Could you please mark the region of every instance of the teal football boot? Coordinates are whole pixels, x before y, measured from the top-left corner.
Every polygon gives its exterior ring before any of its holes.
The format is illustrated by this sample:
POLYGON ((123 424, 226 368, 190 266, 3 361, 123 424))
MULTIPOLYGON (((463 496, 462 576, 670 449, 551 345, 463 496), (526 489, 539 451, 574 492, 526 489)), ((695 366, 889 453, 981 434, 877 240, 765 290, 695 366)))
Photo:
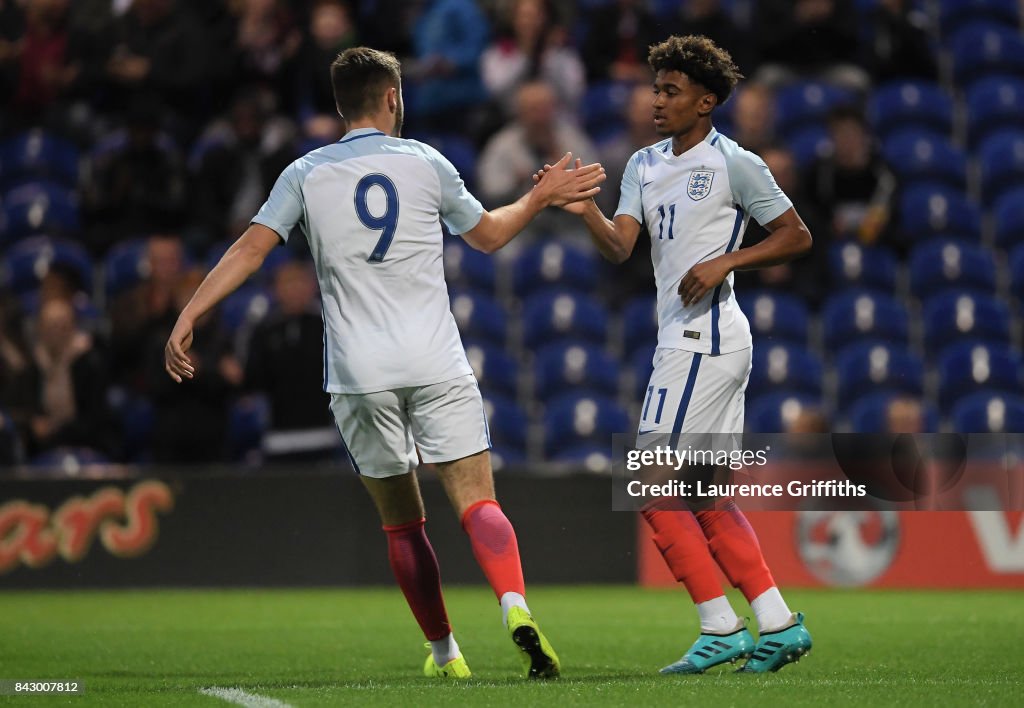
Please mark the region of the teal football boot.
POLYGON ((701 633, 695 642, 680 660, 661 669, 661 674, 699 674, 712 667, 750 656, 755 648, 755 641, 746 627, 745 620, 740 619, 736 627, 732 632, 721 634, 701 633))
POLYGON ((736 673, 764 673, 777 671, 787 664, 796 662, 812 648, 811 636, 803 624, 804 616, 800 612, 792 614, 790 623, 784 627, 774 631, 761 633, 752 656, 736 673))

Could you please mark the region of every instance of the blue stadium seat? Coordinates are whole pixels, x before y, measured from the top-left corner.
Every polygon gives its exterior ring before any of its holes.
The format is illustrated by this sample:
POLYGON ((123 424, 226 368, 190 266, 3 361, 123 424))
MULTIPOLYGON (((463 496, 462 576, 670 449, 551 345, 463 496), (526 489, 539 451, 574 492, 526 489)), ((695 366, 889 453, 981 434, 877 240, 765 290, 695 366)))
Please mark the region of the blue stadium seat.
POLYGON ((464 343, 467 358, 480 384, 481 390, 485 392, 495 392, 514 399, 518 396, 518 363, 501 348, 488 342, 466 339, 464 343))
POLYGON ((774 391, 784 391, 817 397, 821 396, 824 371, 822 363, 812 352, 800 346, 775 343, 770 345, 758 345, 753 348, 751 373, 748 385, 748 395, 755 397, 774 391))
POLYGON ((848 344, 864 341, 879 341, 906 346, 909 338, 909 315, 904 304, 892 297, 862 290, 855 290, 839 293, 828 298, 824 304, 821 317, 826 349, 833 353, 848 344))
POLYGON ((553 292, 530 296, 523 304, 523 343, 530 348, 536 348, 560 339, 571 338, 583 340, 601 346, 607 341, 608 315, 602 305, 586 296, 567 292, 553 292))
POLYGON ((494 472, 508 472, 510 468, 520 468, 525 466, 527 461, 525 451, 519 448, 501 444, 492 443, 490 451, 491 467, 494 472))
POLYGON ((937 352, 944 347, 958 340, 973 339, 996 344, 1011 345, 1011 315, 1007 305, 994 297, 977 294, 947 292, 935 296, 923 302, 924 341, 927 352, 937 352))
POLYGON ((522 409, 510 399, 498 395, 485 392, 483 397, 484 401, 484 408, 488 423, 488 427, 492 443, 504 450, 515 450, 525 455, 528 433, 528 418, 522 409))
POLYGON ((942 185, 926 184, 909 186, 904 192, 900 201, 901 225, 904 235, 912 240, 919 240, 941 235, 951 235, 977 242, 980 238, 981 213, 979 208, 960 191, 942 185))
POLYGON ((595 443, 585 443, 571 447, 561 451, 548 461, 560 463, 570 463, 587 471, 595 473, 609 472, 612 468, 612 457, 613 449, 611 439, 605 442, 595 443))
POLYGON ((488 255, 471 247, 459 237, 448 237, 445 240, 443 255, 445 277, 448 284, 469 287, 493 294, 496 290, 497 272, 494 259, 488 255))
POLYGON ((149 275, 149 267, 146 241, 142 238, 121 242, 113 246, 104 259, 104 280, 105 290, 108 297, 114 297, 134 287, 143 281, 149 275))
POLYGON ((791 136, 798 130, 810 124, 821 123, 832 109, 841 105, 856 105, 856 95, 841 87, 819 82, 806 82, 792 85, 779 91, 776 97, 776 123, 783 136, 791 136))
POLYGON ((894 131, 909 129, 947 136, 951 135, 953 130, 953 99, 938 84, 922 81, 904 80, 885 84, 877 89, 871 96, 868 114, 876 134, 883 138, 894 131))
POLYGON ((432 146, 451 162, 471 191, 475 185, 476 169, 478 158, 477 151, 471 140, 464 135, 456 133, 439 133, 426 136, 422 141, 432 146))
POLYGON ((113 462, 103 453, 88 447, 59 447, 39 454, 29 460, 29 464, 35 467, 46 467, 59 469, 70 475, 78 474, 81 467, 89 465, 108 465, 113 462))
POLYGON ((593 291, 598 281, 599 266, 596 254, 555 242, 536 244, 518 255, 512 267, 513 277, 513 291, 519 298, 548 289, 556 288, 588 293, 593 291))
MULTIPOLYGON (((876 391, 857 398, 846 410, 845 416, 849 422, 853 433, 882 433, 887 432, 887 413, 890 402, 894 399, 906 395, 891 391, 876 391)), ((926 401, 921 401, 924 417, 924 432, 938 432, 940 423, 938 412, 934 405, 926 401)))
POLYGON ((821 400, 812 396, 795 394, 790 392, 775 392, 752 400, 747 407, 746 418, 746 431, 752 433, 778 433, 785 432, 795 419, 806 409, 821 409, 821 400))
POLYGON ((133 463, 145 463, 151 461, 151 447, 152 435, 155 425, 155 408, 149 399, 128 392, 120 388, 112 388, 108 390, 107 399, 109 407, 120 424, 121 436, 123 447, 122 453, 126 461, 133 463))
POLYGON ((624 351, 627 357, 640 349, 647 349, 657 341, 658 325, 657 300, 655 296, 640 296, 629 301, 625 306, 622 311, 624 351))
POLYGON ((1024 187, 1024 130, 1004 130, 992 134, 985 138, 978 150, 982 196, 985 205, 991 206, 1004 194, 1012 189, 1024 187))
POLYGON ((550 402, 546 407, 544 415, 544 439, 545 454, 550 457, 579 444, 589 442, 611 444, 611 434, 631 432, 627 413, 612 399, 597 394, 589 395, 585 392, 576 392, 564 395, 550 402))
POLYGON ((1019 30, 992 23, 973 23, 953 33, 948 44, 951 56, 954 80, 961 87, 984 76, 1000 73, 1019 76, 1024 75, 1024 43, 1019 34, 1019 30))
POLYGON ((904 183, 916 181, 928 181, 946 184, 961 190, 966 188, 967 162, 966 155, 943 136, 932 133, 905 129, 892 133, 883 143, 883 154, 887 163, 904 183))
POLYGON ((28 179, 42 179, 51 180, 68 189, 74 189, 78 184, 79 162, 80 156, 78 150, 71 143, 48 134, 40 129, 33 129, 4 141, 0 146, 0 186, 6 188, 28 179))
POLYGON ((939 239, 920 244, 914 247, 909 260, 909 276, 911 293, 920 299, 925 299, 945 290, 965 290, 986 293, 996 293, 996 264, 991 250, 977 245, 952 239, 939 239))
POLYGON ((584 119, 584 126, 588 134, 600 143, 612 134, 622 131, 622 117, 633 88, 632 83, 624 82, 605 81, 591 84, 587 89, 582 100, 579 113, 584 119))
POLYGON ((269 427, 270 417, 270 406, 266 397, 259 394, 251 394, 240 398, 232 404, 228 416, 228 447, 231 460, 241 461, 260 453, 263 436, 269 427))
POLYGON ((633 379, 633 397, 636 402, 644 399, 653 369, 653 361, 656 351, 656 345, 652 342, 649 346, 643 347, 636 350, 630 355, 628 367, 629 366, 633 379))
POLYGON ((952 425, 955 432, 962 433, 1017 433, 1024 432, 1024 398, 1018 395, 1010 395, 984 391, 972 394, 956 403, 951 414, 952 425))
POLYGON ((620 373, 619 363, 598 347, 581 342, 548 345, 536 353, 534 368, 535 399, 543 401, 578 388, 583 388, 612 397, 617 396, 620 373))
POLYGON ((742 293, 739 297, 741 308, 748 319, 755 344, 790 343, 803 346, 807 344, 810 322, 810 318, 807 306, 798 296, 767 291, 754 291, 749 293, 742 293))
POLYGON ((1024 243, 1024 185, 1011 190, 998 199, 993 209, 995 238, 996 244, 1009 250, 1018 244, 1024 243))
POLYGON ((482 340, 498 346, 506 346, 508 331, 508 318, 505 310, 496 300, 485 294, 468 291, 458 291, 451 294, 450 306, 458 327, 463 337, 482 340))
POLYGON ((840 408, 844 408, 866 393, 881 390, 898 392, 919 396, 923 394, 924 378, 924 363, 902 346, 893 346, 880 343, 857 343, 840 350, 836 358, 837 396, 840 408))
POLYGON ((809 125, 793 132, 785 141, 787 147, 793 155, 795 161, 800 168, 806 168, 813 164, 817 159, 828 155, 833 147, 830 135, 824 125, 809 125))
POLYGON ((828 256, 830 283, 837 288, 857 288, 874 291, 889 295, 894 294, 896 290, 899 264, 896 254, 889 248, 882 246, 865 246, 852 241, 834 244, 829 247, 828 256))
POLYGON ((253 327, 265 318, 272 306, 272 300, 271 295, 266 289, 256 285, 244 285, 224 299, 220 307, 220 320, 223 327, 230 333, 236 332, 243 327, 253 327))
POLYGON ((1019 304, 1024 305, 1024 241, 1014 247, 1010 253, 1009 261, 1010 279, 1010 288, 1012 293, 1016 296, 1019 304))
POLYGON ((942 351, 937 365, 939 400, 940 404, 946 408, 973 391, 981 389, 1000 390, 1016 395, 1024 389, 1024 362, 1018 352, 1005 345, 966 341, 954 344, 942 351))
POLYGON ((963 26, 977 22, 985 21, 1002 24, 1015 29, 1019 28, 1020 16, 1016 0, 938 0, 940 28, 943 34, 948 34, 963 26))
POLYGON ((16 244, 8 251, 3 264, 4 275, 3 282, 16 294, 24 294, 36 289, 53 264, 59 264, 72 270, 80 280, 83 292, 92 293, 93 264, 87 252, 78 243, 41 236, 37 236, 23 240, 16 244))
POLYGON ((1019 76, 994 76, 977 81, 967 91, 965 104, 967 108, 967 134, 969 146, 979 145, 988 136, 1005 128, 1024 129, 1024 79, 1019 76))
POLYGON ((57 183, 44 181, 22 183, 4 194, 2 201, 3 212, 0 222, 3 226, 4 238, 8 243, 33 235, 46 233, 52 236, 72 236, 79 230, 79 220, 77 199, 71 191, 57 183))

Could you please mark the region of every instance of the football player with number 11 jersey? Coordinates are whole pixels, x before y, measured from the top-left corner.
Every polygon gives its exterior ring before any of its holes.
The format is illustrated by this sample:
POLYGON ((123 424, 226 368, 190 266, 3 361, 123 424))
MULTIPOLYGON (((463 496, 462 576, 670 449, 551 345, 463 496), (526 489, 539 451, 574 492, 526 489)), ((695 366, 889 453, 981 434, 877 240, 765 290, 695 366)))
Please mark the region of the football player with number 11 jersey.
MULTIPOLYGON (((666 139, 635 152, 623 172, 619 204, 613 220, 607 219, 592 200, 562 207, 581 216, 597 248, 608 259, 619 264, 629 257, 644 224, 650 236, 656 282, 659 329, 653 372, 641 412, 638 447, 654 436, 677 441, 680 435, 739 434, 743 433, 744 393, 750 372, 752 343, 749 326, 733 292, 733 272, 784 263, 810 250, 812 237, 785 194, 779 189, 764 162, 712 127, 712 111, 728 98, 741 76, 728 53, 703 36, 672 37, 650 48, 649 63, 655 75, 652 103, 655 130, 666 139), (744 231, 751 217, 771 233, 758 245, 740 250, 744 231)), ((719 500, 714 509, 693 509, 676 498, 648 503, 641 512, 653 531, 653 538, 675 578, 685 585, 698 611, 701 635, 680 660, 662 669, 662 673, 701 673, 712 666, 748 657, 740 672, 774 671, 805 654, 812 644, 799 613, 790 612, 766 565, 752 527, 732 500, 719 500), (754 611, 760 631, 756 644, 719 585, 717 567, 743 593, 754 611)), ((543 170, 535 176, 540 185, 549 174, 543 170)))

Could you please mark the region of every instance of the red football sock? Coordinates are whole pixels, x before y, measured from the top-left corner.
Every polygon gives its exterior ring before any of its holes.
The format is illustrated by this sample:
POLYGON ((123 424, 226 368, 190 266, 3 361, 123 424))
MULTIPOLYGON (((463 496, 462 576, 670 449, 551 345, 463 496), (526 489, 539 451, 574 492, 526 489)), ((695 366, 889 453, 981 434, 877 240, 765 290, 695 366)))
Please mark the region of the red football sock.
POLYGON ((462 526, 470 538, 473 553, 498 599, 508 592, 514 592, 525 596, 525 587, 517 540, 514 529, 496 501, 488 499, 472 504, 462 516, 462 526))
POLYGON ((389 560, 394 574, 412 612, 428 640, 440 640, 452 632, 442 594, 438 561, 424 530, 425 518, 404 524, 383 527, 387 535, 389 560))
POLYGON ((692 512, 650 504, 640 511, 654 533, 653 539, 675 579, 684 584, 694 603, 697 604, 725 595, 719 582, 715 564, 708 547, 708 543, 692 512))
POLYGON ((733 501, 723 504, 720 511, 697 511, 696 516, 706 537, 713 556, 732 585, 741 590, 748 602, 775 585, 772 575, 764 560, 756 534, 746 518, 733 501))

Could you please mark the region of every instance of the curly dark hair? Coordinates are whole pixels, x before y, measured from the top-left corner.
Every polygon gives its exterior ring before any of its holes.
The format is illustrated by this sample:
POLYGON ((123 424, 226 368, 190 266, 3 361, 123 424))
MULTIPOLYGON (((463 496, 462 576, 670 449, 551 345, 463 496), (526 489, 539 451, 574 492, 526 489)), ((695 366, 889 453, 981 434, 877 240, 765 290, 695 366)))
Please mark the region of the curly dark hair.
POLYGON ((686 36, 672 36, 662 42, 652 45, 649 51, 648 62, 653 71, 678 71, 684 74, 693 82, 703 86, 716 96, 718 104, 722 104, 728 99, 738 82, 744 77, 728 52, 715 44, 711 39, 702 35, 688 35, 686 36))

